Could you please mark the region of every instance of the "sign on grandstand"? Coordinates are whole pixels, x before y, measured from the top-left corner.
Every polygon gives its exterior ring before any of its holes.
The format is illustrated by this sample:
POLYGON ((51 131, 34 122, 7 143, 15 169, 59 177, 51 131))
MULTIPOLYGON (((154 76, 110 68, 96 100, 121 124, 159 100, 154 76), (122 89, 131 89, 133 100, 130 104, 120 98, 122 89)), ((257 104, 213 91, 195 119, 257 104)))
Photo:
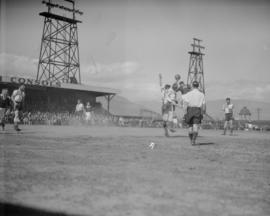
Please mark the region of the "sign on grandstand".
POLYGON ((17 77, 0 76, 0 82, 6 82, 19 84, 30 85, 35 85, 49 87, 61 87, 61 83, 59 82, 55 82, 43 80, 37 80, 29 78, 17 77))

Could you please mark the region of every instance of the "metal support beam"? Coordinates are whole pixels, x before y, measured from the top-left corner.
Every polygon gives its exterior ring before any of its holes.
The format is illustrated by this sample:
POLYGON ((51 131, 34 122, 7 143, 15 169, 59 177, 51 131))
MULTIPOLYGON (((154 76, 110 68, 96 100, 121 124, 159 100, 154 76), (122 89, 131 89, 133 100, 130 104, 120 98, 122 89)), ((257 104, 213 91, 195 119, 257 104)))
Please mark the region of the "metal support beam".
POLYGON ((108 95, 104 96, 107 101, 107 110, 109 116, 110 114, 110 103, 113 98, 115 95, 116 94, 110 94, 112 95, 108 95))
POLYGON ((78 32, 77 23, 81 23, 81 21, 75 19, 75 13, 83 14, 80 11, 75 9, 74 1, 70 0, 66 1, 72 3, 72 9, 54 3, 50 0, 41 2, 48 7, 48 11, 39 14, 44 17, 44 24, 41 42, 40 54, 39 59, 37 75, 36 79, 40 81, 43 80, 50 82, 70 83, 77 84, 81 84, 80 65, 79 53, 78 32), (52 8, 58 8, 72 13, 73 14, 72 18, 65 17, 51 12, 52 8))
POLYGON ((195 81, 199 82, 199 88, 204 94, 205 92, 204 76, 203 65, 203 57, 204 53, 201 52, 201 49, 205 49, 204 47, 200 45, 200 43, 202 40, 195 38, 193 40, 193 44, 191 44, 192 48, 192 51, 188 52, 190 55, 189 68, 188 73, 187 84, 191 86, 192 86, 193 81, 195 81))

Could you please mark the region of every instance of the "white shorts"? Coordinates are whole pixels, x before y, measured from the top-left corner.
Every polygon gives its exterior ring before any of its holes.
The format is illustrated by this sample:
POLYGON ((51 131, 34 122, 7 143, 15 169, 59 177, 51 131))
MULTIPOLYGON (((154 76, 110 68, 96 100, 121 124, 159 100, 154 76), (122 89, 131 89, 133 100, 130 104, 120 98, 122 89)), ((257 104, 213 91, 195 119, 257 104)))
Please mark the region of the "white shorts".
POLYGON ((162 119, 163 117, 163 121, 167 121, 172 122, 173 120, 173 111, 168 111, 168 112, 163 114, 162 119))
POLYGON ((91 116, 91 112, 86 112, 85 115, 86 115, 86 119, 87 121, 91 120, 92 114, 91 116))

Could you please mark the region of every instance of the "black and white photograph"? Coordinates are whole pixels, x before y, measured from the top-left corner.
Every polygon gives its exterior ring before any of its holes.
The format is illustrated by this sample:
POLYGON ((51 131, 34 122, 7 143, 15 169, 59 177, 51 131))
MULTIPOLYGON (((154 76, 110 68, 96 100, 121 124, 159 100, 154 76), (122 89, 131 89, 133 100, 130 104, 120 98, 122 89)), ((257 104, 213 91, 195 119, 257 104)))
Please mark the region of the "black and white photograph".
POLYGON ((270 1, 266 0, 0 0, 0 215, 7 216, 270 216, 270 1))

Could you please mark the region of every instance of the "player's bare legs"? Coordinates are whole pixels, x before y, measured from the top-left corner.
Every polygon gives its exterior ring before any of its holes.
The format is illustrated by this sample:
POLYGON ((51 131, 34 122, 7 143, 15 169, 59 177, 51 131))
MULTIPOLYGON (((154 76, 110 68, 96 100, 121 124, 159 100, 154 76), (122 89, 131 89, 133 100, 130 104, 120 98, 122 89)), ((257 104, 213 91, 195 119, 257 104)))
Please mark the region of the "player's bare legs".
POLYGON ((231 120, 229 121, 230 131, 230 135, 233 135, 233 120, 231 120))
POLYGON ((227 130, 228 126, 228 121, 225 120, 223 134, 221 135, 226 135, 227 130))
POLYGON ((5 125, 4 118, 0 120, 1 122, 2 131, 6 130, 5 129, 5 125))
POLYGON ((166 138, 167 137, 169 137, 168 126, 167 124, 169 123, 167 121, 163 121, 163 126, 166 138))
POLYGON ((193 124, 193 134, 192 141, 192 145, 195 145, 196 144, 196 140, 198 135, 198 124, 193 124))
POLYGON ((14 115, 15 113, 14 122, 14 129, 17 131, 21 131, 21 130, 18 126, 18 125, 20 121, 19 114, 20 114, 19 110, 15 110, 14 115))
POLYGON ((191 145, 192 144, 194 143, 192 143, 193 137, 193 127, 191 127, 193 126, 189 127, 189 132, 188 133, 191 145))

